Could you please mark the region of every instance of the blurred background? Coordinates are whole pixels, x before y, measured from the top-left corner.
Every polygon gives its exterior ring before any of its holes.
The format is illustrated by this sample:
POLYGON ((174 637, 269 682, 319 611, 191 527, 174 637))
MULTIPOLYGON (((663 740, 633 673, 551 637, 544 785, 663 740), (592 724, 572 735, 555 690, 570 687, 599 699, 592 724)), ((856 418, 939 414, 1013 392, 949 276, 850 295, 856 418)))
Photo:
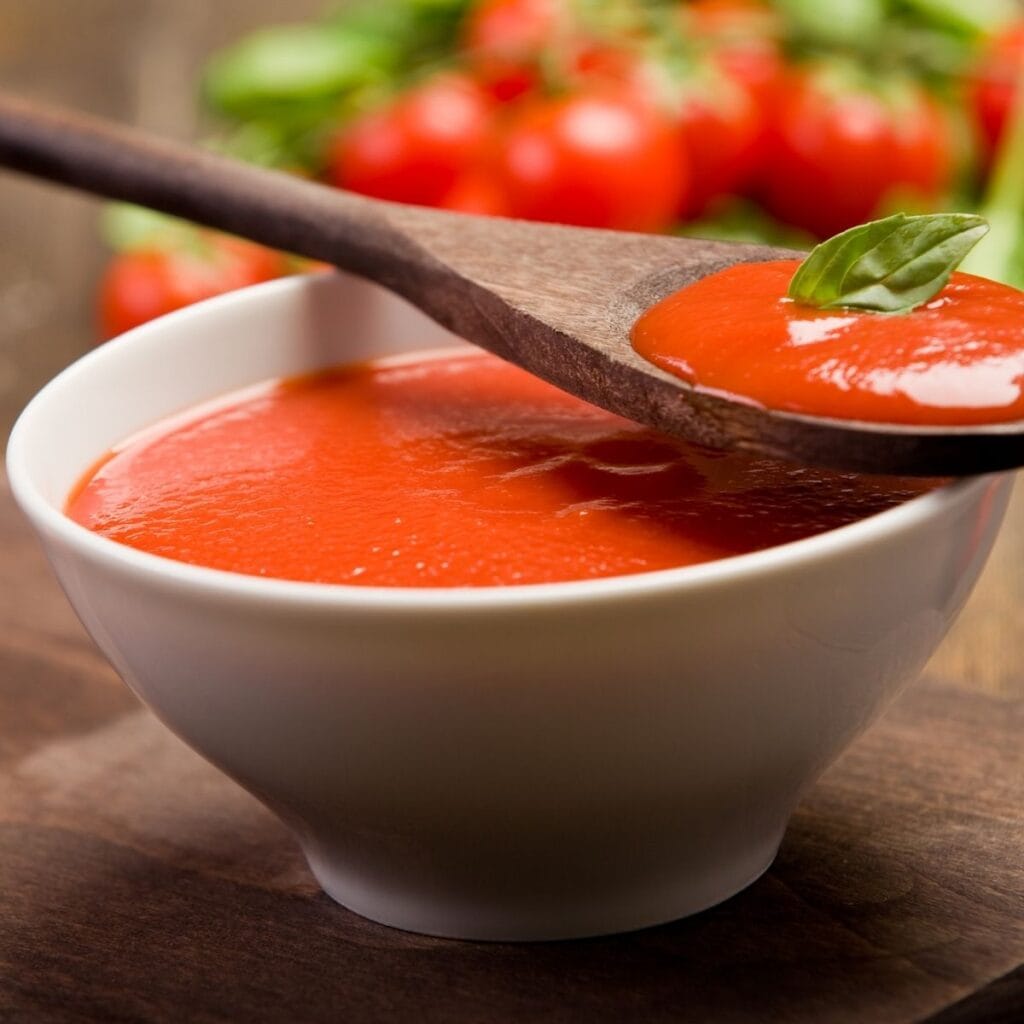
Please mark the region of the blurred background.
MULTIPOLYGON (((264 23, 313 15, 324 7, 320 0, 97 0, 0 0, 0 85, 5 89, 135 123, 181 139, 201 138, 207 128, 198 99, 200 75, 210 53, 264 23)), ((5 175, 0 178, 0 425, 4 439, 19 408, 49 377, 100 339, 96 313, 97 289, 111 250, 101 239, 98 203, 74 194, 5 175)))
MULTIPOLYGON (((994 229, 965 268, 1024 287, 1024 101, 1024 6, 1015 0, 507 0, 383 0, 331 4, 310 0, 0 0, 0 86, 215 147, 239 157, 380 197, 474 212, 645 231, 671 231, 805 247, 850 225, 896 210, 975 209, 990 217, 994 229)), ((0 174, 0 430, 5 438, 20 407, 54 373, 104 338, 189 302, 275 276, 311 269, 293 259, 128 207, 115 207, 0 174)), ((1024 695, 1014 653, 1024 633, 1024 496, 1020 498, 971 606, 931 669, 988 692, 1024 695)))

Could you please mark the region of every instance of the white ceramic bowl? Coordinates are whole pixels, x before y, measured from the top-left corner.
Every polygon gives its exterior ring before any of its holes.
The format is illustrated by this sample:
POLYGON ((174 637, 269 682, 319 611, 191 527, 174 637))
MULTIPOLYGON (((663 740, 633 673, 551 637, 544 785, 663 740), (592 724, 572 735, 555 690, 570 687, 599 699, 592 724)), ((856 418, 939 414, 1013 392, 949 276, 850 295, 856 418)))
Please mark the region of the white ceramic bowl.
POLYGON ((924 664, 967 596, 990 549, 1010 491, 1009 477, 970 479, 866 520, 798 543, 696 567, 598 581, 485 589, 384 589, 274 581, 187 566, 121 546, 71 523, 60 511, 71 486, 108 447, 159 418, 245 384, 339 362, 458 342, 392 295, 350 277, 329 275, 273 283, 177 313, 98 349, 61 374, 25 409, 8 445, 9 478, 80 618, 124 679, 171 729, 274 809, 293 829, 320 884, 337 901, 374 920, 419 932, 480 939, 550 939, 630 930, 700 911, 745 887, 769 867, 799 795, 924 664))

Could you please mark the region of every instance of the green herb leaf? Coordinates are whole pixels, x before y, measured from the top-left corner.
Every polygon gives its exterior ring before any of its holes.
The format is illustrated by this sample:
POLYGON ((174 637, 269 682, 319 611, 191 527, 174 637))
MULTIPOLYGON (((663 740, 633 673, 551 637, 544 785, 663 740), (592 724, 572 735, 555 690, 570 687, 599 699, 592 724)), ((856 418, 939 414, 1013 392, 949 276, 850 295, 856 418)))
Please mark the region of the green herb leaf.
POLYGON ((249 36, 216 56, 208 65, 204 85, 207 100, 220 112, 239 117, 263 113, 276 106, 334 99, 350 89, 385 79, 391 71, 392 55, 385 43, 362 34, 328 26, 312 24, 283 26, 265 29, 249 36))
POLYGON ((1019 7, 1015 0, 971 0, 970 4, 962 0, 904 0, 905 5, 936 26, 976 35, 991 34, 1019 17, 1019 7))
POLYGON ((817 45, 842 48, 874 43, 886 27, 886 3, 882 0, 829 0, 828 4, 819 0, 776 0, 774 5, 784 16, 791 31, 798 39, 817 45))
POLYGON ((790 283, 788 296, 798 302, 821 308, 848 308, 884 313, 905 313, 928 301, 944 287, 953 271, 990 228, 983 217, 971 214, 954 213, 911 216, 899 214, 850 229, 818 245, 800 266, 790 283))

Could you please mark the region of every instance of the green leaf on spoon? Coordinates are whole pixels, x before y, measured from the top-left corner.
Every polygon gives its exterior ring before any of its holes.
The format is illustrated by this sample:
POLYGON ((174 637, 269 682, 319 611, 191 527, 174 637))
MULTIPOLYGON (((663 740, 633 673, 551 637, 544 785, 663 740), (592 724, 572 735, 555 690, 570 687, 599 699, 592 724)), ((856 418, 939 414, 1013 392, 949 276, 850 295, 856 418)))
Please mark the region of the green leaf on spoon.
POLYGON ((787 296, 799 303, 825 309, 844 308, 883 313, 905 313, 928 301, 946 285, 952 272, 989 229, 988 221, 974 214, 947 213, 912 216, 900 214, 849 229, 818 245, 801 264, 790 283, 787 296))

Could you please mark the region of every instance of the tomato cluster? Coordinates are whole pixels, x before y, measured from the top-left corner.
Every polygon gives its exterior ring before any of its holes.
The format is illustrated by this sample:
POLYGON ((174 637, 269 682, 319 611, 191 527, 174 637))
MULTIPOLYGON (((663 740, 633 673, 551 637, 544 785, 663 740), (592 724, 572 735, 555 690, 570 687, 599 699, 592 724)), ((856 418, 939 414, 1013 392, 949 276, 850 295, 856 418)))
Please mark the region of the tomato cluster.
MULTIPOLYGON (((981 181, 1004 134, 1024 60, 1024 17, 996 33, 976 33, 956 75, 928 73, 904 60, 871 67, 849 47, 801 43, 791 15, 801 4, 748 0, 589 3, 572 0, 390 0, 391 13, 404 12, 403 30, 367 14, 317 35, 319 57, 298 80, 293 28, 279 81, 273 77, 272 34, 219 61, 206 86, 215 107, 242 126, 244 138, 272 139, 278 150, 272 159, 340 187, 378 198, 467 212, 613 229, 658 232, 692 225, 714 235, 723 211, 741 209, 741 233, 772 223, 783 241, 814 241, 893 208, 933 209, 974 173, 981 181)), ((103 284, 103 327, 108 334, 203 296, 287 272, 286 261, 203 235, 202 245, 183 248, 176 242, 119 255, 103 284)))
POLYGON ((752 10, 748 3, 703 2, 679 10, 675 41, 626 35, 611 40, 574 16, 574 5, 564 0, 484 0, 470 8, 457 40, 457 72, 443 71, 341 129, 329 149, 328 179, 341 187, 390 200, 602 228, 659 231, 706 210, 716 199, 749 185, 759 164, 767 133, 768 97, 783 69, 780 51, 769 36, 757 35, 759 63, 743 59, 749 47, 737 44, 736 27, 744 28, 752 10), (658 51, 667 41, 687 57, 685 68, 673 69, 658 51), (690 18, 693 37, 687 47, 685 16, 690 18), (716 34, 731 41, 716 48, 716 34))

